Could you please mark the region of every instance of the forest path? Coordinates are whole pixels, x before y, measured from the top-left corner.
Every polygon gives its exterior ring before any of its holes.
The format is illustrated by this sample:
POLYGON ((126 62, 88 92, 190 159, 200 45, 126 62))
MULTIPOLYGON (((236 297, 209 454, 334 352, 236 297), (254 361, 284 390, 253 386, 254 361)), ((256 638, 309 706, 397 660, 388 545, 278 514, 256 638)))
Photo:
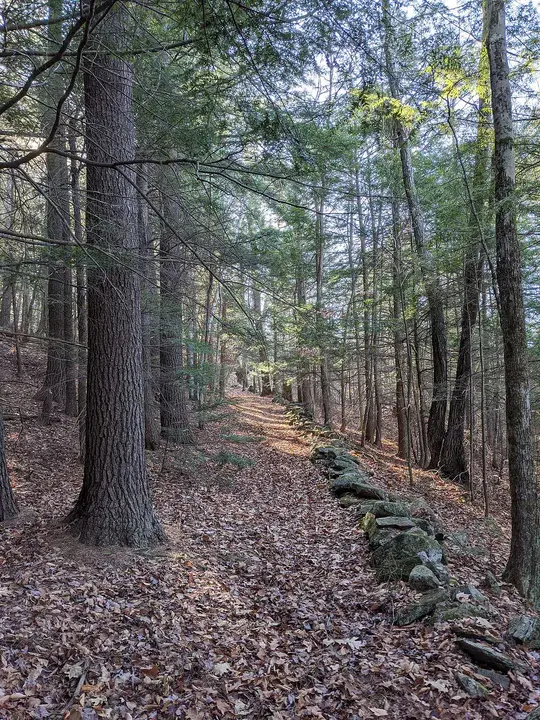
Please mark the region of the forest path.
POLYGON ((250 394, 233 396, 234 410, 226 419, 219 447, 230 437, 237 441, 227 444, 227 450, 251 459, 253 466, 207 479, 206 487, 195 484, 173 512, 169 506, 169 534, 194 563, 197 601, 202 625, 212 624, 211 647, 204 661, 207 675, 213 676, 212 663, 224 671, 221 686, 226 688, 236 716, 288 718, 299 717, 349 718, 360 712, 363 701, 382 709, 385 701, 375 687, 366 687, 365 676, 375 660, 376 644, 374 617, 369 608, 378 592, 374 582, 363 540, 350 515, 342 510, 328 492, 327 484, 309 461, 310 446, 288 423, 282 406, 250 394), (176 509, 182 520, 179 526, 172 525, 176 509), (369 654, 363 654, 366 646, 372 646, 369 654))
MULTIPOLYGON (((364 539, 351 512, 340 508, 308 458, 310 446, 287 422, 283 408, 267 399, 240 393, 210 412, 193 448, 165 447, 149 455, 157 512, 170 538, 169 546, 146 552, 82 547, 57 524, 75 500, 81 481, 74 421, 62 419, 46 429, 36 420, 10 426, 7 434, 11 476, 23 505, 33 511, 0 534, 0 720, 52 717, 73 720, 164 720, 174 717, 189 720, 323 718, 327 720, 364 720, 381 716, 397 720, 497 717, 494 703, 455 696, 451 670, 462 668, 464 660, 447 629, 419 624, 408 628, 392 628, 393 609, 409 592, 404 585, 375 585, 364 539), (252 464, 242 469, 226 460, 252 464)), ((501 718, 523 718, 504 701, 501 718)))

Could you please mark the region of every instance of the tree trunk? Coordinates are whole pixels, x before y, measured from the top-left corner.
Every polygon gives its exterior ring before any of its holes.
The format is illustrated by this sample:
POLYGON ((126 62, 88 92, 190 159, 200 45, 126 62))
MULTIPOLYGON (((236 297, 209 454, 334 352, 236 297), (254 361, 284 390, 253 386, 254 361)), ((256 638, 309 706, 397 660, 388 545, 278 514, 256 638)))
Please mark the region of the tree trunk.
MULTIPOLYGON (((469 214, 470 239, 465 258, 464 277, 464 293, 461 320, 461 332, 455 383, 451 398, 448 425, 440 462, 440 471, 442 475, 468 485, 469 481, 465 451, 464 436, 466 403, 471 376, 472 338, 478 315, 485 256, 482 225, 485 214, 483 210, 489 185, 490 126, 488 94, 489 94, 489 71, 484 51, 487 33, 486 15, 484 11, 483 38, 478 87, 479 100, 475 163, 472 190, 469 195, 471 206, 469 214)), ((455 148, 459 155, 459 147, 455 148)), ((471 449, 473 440, 471 436, 471 449)))
MULTIPOLYGON (((80 459, 84 462, 86 427, 85 417, 87 378, 87 355, 88 329, 86 271, 85 265, 79 256, 76 268, 76 285, 77 331, 78 346, 77 369, 77 401, 79 436, 80 459)), ((83 235, 80 180, 80 169, 76 160, 72 157, 70 168, 71 196, 72 202, 75 238, 80 248, 83 243, 83 235)), ((77 149, 75 132, 71 128, 68 137, 70 153, 75 156, 77 149)))
POLYGON ((428 443, 426 423, 425 424, 426 413, 424 399, 424 385, 422 375, 421 348, 418 330, 418 302, 416 312, 413 322, 413 337, 415 361, 417 391, 416 396, 416 404, 418 423, 419 455, 419 463, 423 466, 427 463, 428 455, 428 443))
POLYGON ((317 332, 320 356, 320 370, 321 392, 324 425, 332 427, 332 415, 331 392, 328 363, 328 351, 326 345, 325 323, 322 312, 323 308, 324 251, 325 243, 323 219, 324 215, 324 200, 320 199, 316 204, 316 310, 317 332))
POLYGON ((152 256, 152 240, 149 227, 148 206, 146 200, 146 196, 148 192, 148 169, 147 165, 142 165, 137 174, 137 203, 139 242, 141 261, 141 285, 143 353, 144 393, 145 425, 145 448, 149 450, 155 450, 159 447, 160 439, 159 409, 156 400, 156 396, 152 365, 152 349, 153 325, 156 319, 158 304, 157 290, 152 280, 154 265, 154 260, 152 256))
POLYGON ((440 471, 442 475, 465 485, 469 485, 469 473, 467 466, 464 438, 465 426, 465 418, 472 367, 472 337, 478 314, 480 285, 482 277, 484 260, 484 254, 481 249, 479 259, 477 247, 474 253, 468 253, 465 263, 464 280, 465 285, 461 324, 460 341, 455 382, 451 400, 447 429, 440 461, 440 471))
POLYGON ((111 162, 132 159, 136 153, 132 101, 132 71, 117 43, 126 35, 126 14, 122 5, 115 5, 102 21, 94 35, 83 62, 87 152, 87 207, 86 220, 88 248, 101 248, 116 256, 117 263, 110 257, 103 263, 103 253, 95 252, 95 265, 88 270, 88 375, 86 417, 86 448, 83 486, 75 507, 67 518, 84 544, 147 547, 165 541, 165 536, 153 512, 144 451, 144 405, 140 284, 138 274, 138 237, 135 231, 136 215, 133 172, 128 169, 118 170, 105 166, 111 162))
MULTIPOLYGON (((49 267, 48 275, 47 304, 49 344, 44 389, 44 402, 49 403, 48 395, 64 409, 66 404, 66 359, 65 346, 62 342, 65 338, 65 319, 64 314, 66 273, 61 261, 53 261, 49 267)), ((47 237, 64 242, 69 241, 69 207, 67 159, 60 154, 47 153, 46 158, 47 182, 46 209, 47 237)), ((46 105, 43 121, 45 136, 51 131, 55 118, 58 101, 63 91, 63 79, 58 69, 49 76, 45 101, 46 105)), ((62 26, 59 22, 48 24, 48 38, 51 51, 56 52, 62 38, 62 26)), ((62 127, 58 128, 56 134, 49 147, 62 153, 66 150, 62 127)), ((52 20, 62 14, 63 9, 61 0, 49 0, 49 15, 52 20)))
POLYGON ((371 169, 368 163, 368 182, 369 202, 373 249, 371 326, 372 330, 370 344, 372 351, 371 365, 373 374, 373 385, 375 417, 375 445, 380 448, 382 444, 382 407, 379 376, 379 333, 380 319, 378 274, 379 266, 379 235, 380 219, 376 222, 371 186, 371 169))
POLYGON ((12 304, 11 295, 12 297, 11 288, 11 283, 7 282, 3 288, 0 306, 0 328, 5 329, 9 329, 11 322, 11 308, 12 304))
MULTIPOLYGON (((428 421, 427 438, 430 455, 428 466, 435 469, 438 465, 444 439, 447 402, 447 339, 442 288, 438 280, 436 267, 426 242, 424 221, 416 187, 409 139, 402 122, 398 120, 395 124, 399 147, 403 181, 414 237, 416 252, 418 257, 430 313, 433 372, 433 384, 432 399, 428 421)), ((399 102, 399 91, 392 52, 394 33, 389 15, 388 0, 383 1, 383 20, 385 28, 385 53, 386 69, 391 96, 399 102)))
MULTIPOLYGON (((314 420, 315 413, 312 384, 311 379, 311 369, 308 357, 302 356, 299 363, 298 380, 298 385, 299 393, 306 416, 314 420)), ((296 282, 296 303, 299 309, 297 312, 297 321, 302 329, 300 330, 301 336, 304 329, 303 324, 304 323, 303 314, 305 312, 306 298, 305 283, 302 262, 300 261, 297 267, 296 282)), ((298 350, 302 355, 302 347, 298 350)))
POLYGON ((23 371, 22 357, 21 355, 19 333, 19 315, 17 303, 17 297, 15 283, 12 287, 13 322, 13 336, 15 349, 17 373, 18 375, 22 375, 23 371))
POLYGON ((495 141, 494 169, 495 173, 497 276, 500 304, 500 318, 503 342, 506 394, 506 418, 511 502, 512 535, 510 553, 504 576, 506 581, 513 583, 522 594, 536 601, 540 598, 540 551, 538 533, 538 513, 528 371, 526 326, 523 293, 522 258, 516 223, 515 174, 515 162, 512 117, 512 102, 506 46, 505 13, 505 0, 487 0, 488 24, 488 49, 495 141))
POLYGON ((221 315, 220 338, 220 356, 219 379, 219 399, 224 401, 226 392, 226 385, 228 373, 227 366, 228 357, 227 350, 227 311, 228 309, 226 289, 222 287, 221 292, 221 315))
POLYGON ((174 187, 171 182, 166 182, 162 192, 163 217, 167 224, 162 222, 160 250, 160 395, 161 429, 163 436, 174 442, 185 443, 193 443, 193 436, 189 424, 183 354, 183 314, 181 289, 185 281, 186 267, 180 242, 174 234, 173 229, 182 227, 182 214, 178 199, 174 194, 174 187))
POLYGON ((393 245, 392 286, 393 308, 393 326, 394 356, 396 380, 395 391, 395 402, 398 438, 398 457, 404 459, 408 458, 407 447, 408 438, 407 423, 407 408, 405 400, 405 387, 403 377, 403 349, 406 339, 403 330, 403 321, 402 290, 401 243, 399 223, 399 209, 397 200, 392 199, 392 227, 393 245))
POLYGON ((369 313, 369 277, 366 246, 366 231, 364 223, 360 198, 360 180, 358 165, 355 170, 355 181, 360 241, 360 257, 362 269, 362 294, 363 316, 364 351, 365 408, 362 418, 362 443, 366 442, 373 443, 375 439, 375 417, 373 397, 371 331, 369 313))
POLYGON ((253 311, 258 338, 257 339, 261 378, 261 396, 270 396, 272 393, 270 374, 268 370, 268 353, 263 321, 260 290, 255 287, 252 288, 253 302, 253 311))
POLYGON ((198 377, 197 381, 198 389, 197 394, 199 415, 198 422, 199 429, 204 429, 204 408, 209 381, 209 365, 208 358, 210 354, 210 347, 211 325, 213 297, 214 276, 212 272, 208 271, 208 283, 206 287, 204 311, 204 326, 202 350, 198 355, 198 377))
POLYGON ((64 305, 63 309, 64 317, 64 339, 65 341, 63 350, 64 360, 66 393, 65 408, 65 413, 69 416, 76 417, 78 413, 77 392, 77 376, 75 339, 74 330, 73 275, 71 267, 64 268, 64 305))
POLYGON ((0 411, 0 523, 18 515, 19 509, 9 479, 7 464, 5 454, 3 417, 0 411))
POLYGON ((353 258, 353 246, 354 230, 353 213, 351 212, 349 220, 348 253, 349 270, 351 274, 351 303, 354 331, 356 377, 357 383, 359 425, 361 425, 363 416, 363 396, 361 378, 361 351, 359 331, 359 322, 357 298, 358 270, 353 258))

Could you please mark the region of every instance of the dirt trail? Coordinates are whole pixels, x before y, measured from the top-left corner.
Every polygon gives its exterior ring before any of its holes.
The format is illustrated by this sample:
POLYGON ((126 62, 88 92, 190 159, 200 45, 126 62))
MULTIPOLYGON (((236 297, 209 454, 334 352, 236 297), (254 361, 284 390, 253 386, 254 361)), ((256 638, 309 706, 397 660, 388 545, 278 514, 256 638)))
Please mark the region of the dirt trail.
MULTIPOLYGON (((287 423, 281 406, 250 395, 238 395, 230 408, 218 408, 192 450, 173 448, 151 454, 157 510, 170 538, 170 546, 155 552, 93 551, 80 547, 50 523, 66 513, 80 485, 73 425, 65 424, 46 429, 28 426, 22 438, 10 438, 12 469, 20 496, 39 514, 1 532, 0 601, 0 719, 47 717, 91 720, 95 718, 187 718, 191 720, 226 718, 393 718, 397 719, 498 717, 475 700, 452 699, 451 671, 465 662, 446 633, 418 626, 399 630, 391 627, 394 590, 375 585, 364 542, 349 512, 340 509, 308 459, 309 447, 287 423), (24 467, 45 462, 49 446, 72 433, 71 454, 49 482, 41 483, 23 473, 24 467), (240 455, 254 464, 242 469, 216 461, 219 450, 240 455)), ((503 700, 499 717, 518 718, 514 704, 503 700)))

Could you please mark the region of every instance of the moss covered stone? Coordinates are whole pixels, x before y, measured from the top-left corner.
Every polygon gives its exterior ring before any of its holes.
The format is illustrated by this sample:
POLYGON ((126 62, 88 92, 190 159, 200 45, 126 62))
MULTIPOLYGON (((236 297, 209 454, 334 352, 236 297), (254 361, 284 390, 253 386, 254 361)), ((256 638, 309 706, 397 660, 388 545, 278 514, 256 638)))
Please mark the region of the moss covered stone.
POLYGON ((372 555, 378 581, 397 580, 401 579, 407 580, 413 568, 420 564, 419 553, 423 552, 427 554, 434 551, 443 552, 441 547, 437 541, 422 531, 414 529, 408 532, 400 532, 393 540, 377 550, 372 555))
POLYGON ((386 492, 380 488, 367 483, 363 481, 360 475, 356 473, 346 473, 333 480, 331 485, 331 489, 334 494, 339 497, 347 493, 351 494, 358 498, 377 499, 386 499, 386 492))
POLYGON ((439 603, 443 602, 447 599, 447 595, 445 589, 434 589, 425 593, 416 601, 399 610, 396 615, 395 624, 399 626, 408 625, 419 620, 433 612, 439 603))

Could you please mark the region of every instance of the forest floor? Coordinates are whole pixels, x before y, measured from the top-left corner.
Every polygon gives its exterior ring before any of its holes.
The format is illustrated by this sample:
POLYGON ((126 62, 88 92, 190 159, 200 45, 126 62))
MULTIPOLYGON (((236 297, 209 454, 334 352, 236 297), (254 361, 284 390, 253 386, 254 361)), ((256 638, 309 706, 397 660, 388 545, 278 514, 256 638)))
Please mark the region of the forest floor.
MULTIPOLYGON (((43 356, 28 345, 23 350, 25 373, 17 379, 8 343, 0 342, 0 377, 3 409, 13 420, 6 422, 8 465, 23 512, 21 519, 0 529, 0 718, 138 719, 299 718, 349 719, 498 718, 521 720, 540 700, 538 654, 510 651, 530 668, 528 675, 512 675, 509 690, 494 689, 486 700, 472 700, 459 691, 452 673, 472 666, 457 647, 449 624, 393 627, 394 608, 413 595, 404 583, 376 584, 364 538, 351 511, 340 508, 309 458, 310 441, 289 426, 282 407, 252 395, 233 394, 229 402, 210 411, 193 447, 168 446, 148 455, 156 508, 169 536, 169 545, 151 552, 85 549, 66 533, 60 522, 75 500, 81 481, 75 421, 60 415, 49 428, 40 424, 35 394, 43 377, 43 356)), ((465 530, 485 551, 450 555, 450 569, 460 580, 481 580, 487 568, 500 574, 507 546, 507 528, 482 519, 481 507, 471 507, 454 487, 427 473, 415 475, 415 493, 424 493, 450 530, 465 530)), ((371 454, 362 459, 371 464, 380 483, 407 493, 405 473, 389 456, 371 454)), ((490 629, 496 635, 523 605, 511 588, 503 584, 500 598, 484 590, 499 614, 490 629)))

